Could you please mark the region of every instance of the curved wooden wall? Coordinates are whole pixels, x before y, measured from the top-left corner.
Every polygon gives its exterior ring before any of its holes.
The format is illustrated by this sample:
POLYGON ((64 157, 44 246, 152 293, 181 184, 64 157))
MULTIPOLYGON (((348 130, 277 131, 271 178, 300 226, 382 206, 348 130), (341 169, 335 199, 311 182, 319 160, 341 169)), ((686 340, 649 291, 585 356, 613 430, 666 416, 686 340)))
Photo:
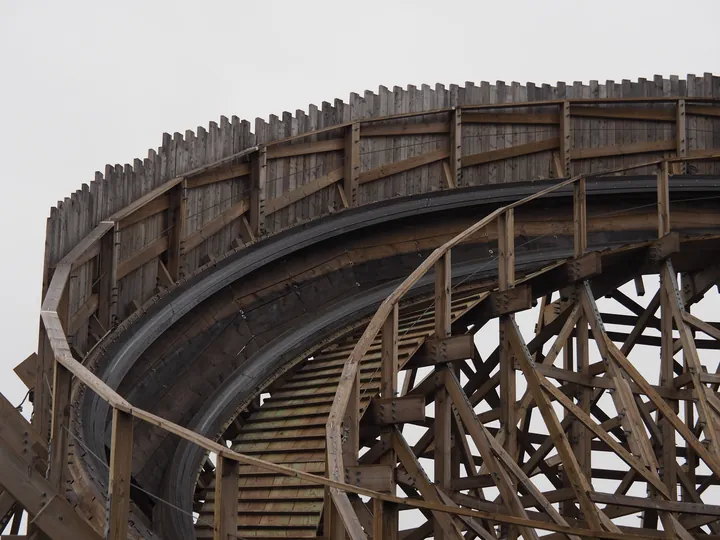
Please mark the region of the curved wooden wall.
MULTIPOLYGON (((257 118, 253 133, 248 122, 226 117, 194 132, 164 134, 162 147, 130 165, 106 166, 105 172, 53 208, 48 220, 43 291, 47 288, 55 264, 105 219, 176 178, 178 184, 115 224, 114 243, 102 243, 74 268, 66 304, 71 344, 81 356, 113 325, 164 287, 231 249, 338 210, 388 198, 480 184, 514 182, 608 170, 664 156, 710 154, 720 148, 720 78, 707 73, 702 77, 640 79, 636 82, 544 85, 511 83, 421 86, 352 94, 348 103, 338 100, 281 117, 270 115, 269 123, 257 118)), ((693 162, 687 174, 720 174, 719 163, 693 162)))

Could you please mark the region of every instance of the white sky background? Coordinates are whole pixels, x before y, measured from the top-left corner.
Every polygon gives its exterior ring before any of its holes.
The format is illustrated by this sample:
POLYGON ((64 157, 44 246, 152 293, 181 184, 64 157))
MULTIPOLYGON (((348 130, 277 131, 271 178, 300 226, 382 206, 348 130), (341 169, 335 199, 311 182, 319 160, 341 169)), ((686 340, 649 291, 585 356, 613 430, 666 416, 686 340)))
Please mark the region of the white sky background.
POLYGON ((548 83, 647 77, 657 74, 720 73, 720 40, 717 35, 720 1, 597 1, 430 2, 426 0, 342 2, 323 1, 193 2, 43 2, 0 0, 0 151, 3 200, 0 215, 0 341, 0 391, 17 405, 26 390, 11 369, 36 348, 46 218, 52 205, 89 181, 107 163, 128 163, 160 144, 162 132, 183 132, 226 114, 250 120, 347 97, 349 93, 385 87, 490 80, 548 83))

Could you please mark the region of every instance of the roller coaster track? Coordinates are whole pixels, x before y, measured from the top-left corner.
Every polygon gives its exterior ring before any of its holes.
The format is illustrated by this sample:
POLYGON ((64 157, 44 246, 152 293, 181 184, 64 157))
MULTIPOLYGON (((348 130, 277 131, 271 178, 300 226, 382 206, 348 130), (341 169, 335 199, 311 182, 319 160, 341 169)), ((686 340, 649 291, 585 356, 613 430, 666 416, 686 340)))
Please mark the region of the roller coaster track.
POLYGON ((385 90, 327 108, 322 121, 301 115, 250 126, 234 118, 193 134, 164 137, 162 149, 132 167, 113 167, 50 213, 38 352, 15 369, 35 392, 32 427, 4 400, 0 447, 4 466, 0 479, 0 525, 15 532, 24 511, 37 538, 376 538, 538 538, 538 531, 571 538, 695 538, 720 534, 720 506, 715 505, 720 473, 720 398, 713 350, 719 349, 720 324, 701 320, 711 299, 702 299, 720 279, 720 109, 713 76, 656 86, 663 92, 619 93, 608 83, 595 99, 580 85, 574 93, 546 95, 523 86, 512 104, 468 86, 463 91, 423 88, 416 109, 402 108, 415 90, 397 90, 394 110, 385 90))

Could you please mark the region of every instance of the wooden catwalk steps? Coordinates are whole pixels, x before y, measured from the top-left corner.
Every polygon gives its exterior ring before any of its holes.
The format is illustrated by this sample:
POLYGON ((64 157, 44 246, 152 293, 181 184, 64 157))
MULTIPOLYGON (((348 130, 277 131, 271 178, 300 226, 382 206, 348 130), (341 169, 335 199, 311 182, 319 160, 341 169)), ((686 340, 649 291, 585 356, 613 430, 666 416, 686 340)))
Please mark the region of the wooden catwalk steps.
MULTIPOLYGON (((250 414, 234 440, 233 449, 242 453, 316 474, 326 475, 325 426, 344 365, 364 328, 327 347, 300 365, 290 376, 273 386, 271 396, 255 411, 250 414)), ((324 489, 300 479, 242 465, 239 471, 237 536, 254 540, 316 538, 320 528, 325 499, 324 489)), ((407 361, 434 332, 434 309, 428 305, 401 310, 399 324, 401 336, 398 345, 400 363, 407 361)), ((379 390, 381 336, 378 336, 362 360, 360 373, 361 389, 360 410, 361 416, 379 390)), ((212 524, 214 508, 214 490, 210 489, 200 511, 196 531, 198 539, 212 538, 212 524)), ((453 300, 453 320, 477 304, 480 295, 474 292, 453 300)))

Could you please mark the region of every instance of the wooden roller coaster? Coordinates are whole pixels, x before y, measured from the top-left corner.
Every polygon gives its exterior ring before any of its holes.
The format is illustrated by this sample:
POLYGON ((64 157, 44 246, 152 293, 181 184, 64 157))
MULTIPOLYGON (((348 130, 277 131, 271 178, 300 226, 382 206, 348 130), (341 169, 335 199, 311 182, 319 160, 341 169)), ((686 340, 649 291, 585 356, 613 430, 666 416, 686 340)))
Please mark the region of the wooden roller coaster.
POLYGON ((720 77, 696 77, 549 86, 492 84, 386 89, 256 123, 254 132, 238 118, 164 138, 162 148, 131 165, 113 167, 51 210, 48 222, 39 348, 15 369, 32 393, 34 411, 31 424, 4 398, 0 399, 0 525, 15 538, 65 540, 147 538, 417 540, 421 539, 656 538, 720 538, 720 323, 709 320, 720 275, 720 77), (27 515, 27 533, 20 537, 20 522, 27 515))

